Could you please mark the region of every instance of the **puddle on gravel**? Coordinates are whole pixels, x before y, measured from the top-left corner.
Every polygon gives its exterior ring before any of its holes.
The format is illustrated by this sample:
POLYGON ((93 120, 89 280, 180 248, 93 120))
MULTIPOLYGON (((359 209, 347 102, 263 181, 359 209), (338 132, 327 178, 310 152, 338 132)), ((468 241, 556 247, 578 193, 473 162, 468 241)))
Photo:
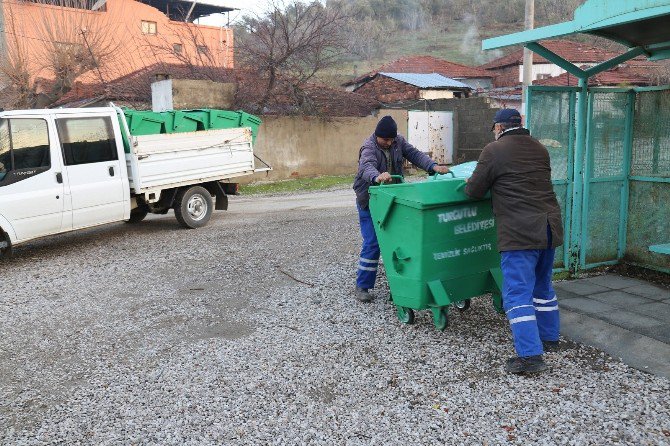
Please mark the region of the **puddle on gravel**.
POLYGON ((314 387, 309 389, 307 393, 312 400, 323 403, 327 404, 332 402, 335 400, 336 396, 335 390, 333 386, 329 384, 325 384, 318 387, 314 387))

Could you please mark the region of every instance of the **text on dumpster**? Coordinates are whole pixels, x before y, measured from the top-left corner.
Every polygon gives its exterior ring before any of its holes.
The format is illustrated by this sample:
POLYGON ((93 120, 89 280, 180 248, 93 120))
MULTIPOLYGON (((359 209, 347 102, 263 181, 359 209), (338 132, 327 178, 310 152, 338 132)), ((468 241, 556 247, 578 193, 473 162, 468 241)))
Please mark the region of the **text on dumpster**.
POLYGON ((480 230, 484 230, 493 228, 495 224, 495 221, 492 217, 491 219, 479 221, 465 223, 459 224, 454 227, 454 234, 458 235, 473 232, 480 230))
POLYGON ((460 248, 447 251, 443 252, 433 253, 434 260, 440 260, 444 259, 451 258, 473 254, 486 251, 492 251, 492 243, 484 243, 486 244, 475 245, 468 247, 460 249, 460 248))
POLYGON ((452 221, 456 221, 471 217, 477 217, 477 207, 466 207, 457 209, 447 212, 438 214, 438 223, 447 223, 452 221))

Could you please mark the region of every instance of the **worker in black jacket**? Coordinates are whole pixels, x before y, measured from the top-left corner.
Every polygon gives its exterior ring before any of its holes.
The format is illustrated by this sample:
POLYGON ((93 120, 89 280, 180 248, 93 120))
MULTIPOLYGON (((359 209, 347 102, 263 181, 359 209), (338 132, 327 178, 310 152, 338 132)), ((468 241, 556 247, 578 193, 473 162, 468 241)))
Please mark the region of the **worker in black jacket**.
POLYGON ((547 149, 530 135, 529 131, 521 126, 521 115, 514 109, 503 109, 496 114, 493 129, 496 140, 485 147, 480 155, 477 166, 465 188, 465 193, 473 198, 482 198, 490 189, 498 234, 498 248, 501 253, 501 267, 503 275, 503 306, 511 326, 517 356, 508 360, 506 368, 510 373, 529 373, 542 371, 547 367, 542 356, 545 350, 557 349, 559 336, 559 315, 557 298, 552 285, 552 273, 555 249, 563 243, 563 228, 560 208, 552 187, 550 159, 547 149))

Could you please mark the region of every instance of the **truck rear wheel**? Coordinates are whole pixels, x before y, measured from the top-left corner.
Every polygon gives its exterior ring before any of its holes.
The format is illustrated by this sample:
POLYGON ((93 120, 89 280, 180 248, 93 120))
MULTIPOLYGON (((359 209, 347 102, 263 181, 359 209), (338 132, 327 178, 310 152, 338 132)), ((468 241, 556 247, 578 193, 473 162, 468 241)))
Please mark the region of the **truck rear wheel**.
POLYGON ((213 202, 212 197, 208 190, 200 186, 195 186, 189 188, 180 190, 175 199, 174 205, 175 215, 180 225, 185 228, 193 229, 205 226, 211 218, 213 207, 213 202))

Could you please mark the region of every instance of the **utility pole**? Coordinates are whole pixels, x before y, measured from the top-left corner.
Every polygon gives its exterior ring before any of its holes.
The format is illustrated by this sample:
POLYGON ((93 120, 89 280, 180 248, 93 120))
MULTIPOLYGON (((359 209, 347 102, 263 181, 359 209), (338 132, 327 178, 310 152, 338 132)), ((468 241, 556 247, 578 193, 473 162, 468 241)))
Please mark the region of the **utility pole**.
MULTIPOLYGON (((523 60, 522 94, 522 110, 521 112, 525 117, 527 108, 527 87, 532 84, 533 52, 524 47, 523 60)), ((534 0, 526 0, 525 5, 525 30, 534 29, 534 0)))

